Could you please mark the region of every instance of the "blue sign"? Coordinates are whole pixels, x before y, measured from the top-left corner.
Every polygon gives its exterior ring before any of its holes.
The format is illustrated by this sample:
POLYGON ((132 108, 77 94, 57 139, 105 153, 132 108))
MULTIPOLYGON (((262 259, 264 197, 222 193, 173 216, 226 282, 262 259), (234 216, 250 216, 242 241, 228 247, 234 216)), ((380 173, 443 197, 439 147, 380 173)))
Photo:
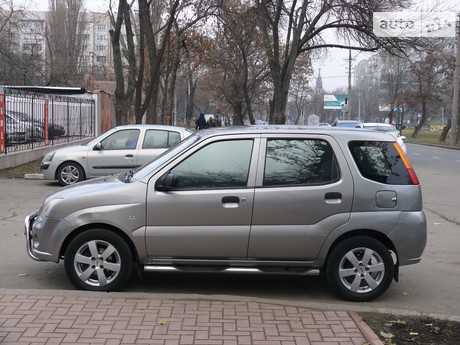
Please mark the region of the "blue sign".
POLYGON ((345 105, 345 101, 347 97, 347 95, 339 94, 325 94, 324 97, 324 109, 336 109, 341 110, 343 105, 345 105))

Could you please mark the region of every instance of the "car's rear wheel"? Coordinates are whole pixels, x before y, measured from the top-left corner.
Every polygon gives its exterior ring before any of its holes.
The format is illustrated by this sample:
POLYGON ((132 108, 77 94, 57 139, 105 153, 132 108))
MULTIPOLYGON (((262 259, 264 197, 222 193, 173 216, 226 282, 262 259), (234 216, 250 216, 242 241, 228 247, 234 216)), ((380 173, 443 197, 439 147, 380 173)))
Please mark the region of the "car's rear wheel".
POLYGON ((130 249, 125 240, 111 231, 102 229, 84 231, 72 240, 67 249, 65 255, 64 264, 66 273, 69 279, 77 288, 92 291, 110 291, 119 290, 127 281, 132 271, 133 261, 130 249))
POLYGON ((57 171, 57 179, 62 186, 70 185, 85 180, 85 174, 83 169, 78 163, 72 162, 63 162, 59 167, 57 171))
POLYGON ((338 244, 331 252, 326 267, 327 275, 329 283, 337 295, 344 299, 352 301, 369 301, 379 296, 387 290, 392 281, 394 273, 394 263, 390 252, 386 246, 376 239, 362 236, 347 239, 338 244))

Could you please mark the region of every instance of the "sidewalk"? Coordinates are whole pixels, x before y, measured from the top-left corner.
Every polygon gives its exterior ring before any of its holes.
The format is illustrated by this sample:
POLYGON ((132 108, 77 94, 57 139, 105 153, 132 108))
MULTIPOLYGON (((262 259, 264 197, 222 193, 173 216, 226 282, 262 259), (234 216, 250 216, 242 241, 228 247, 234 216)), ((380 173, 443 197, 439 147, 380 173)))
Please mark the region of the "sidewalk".
POLYGON ((23 289, 19 294, 12 290, 4 291, 0 290, 0 345, 44 345, 67 344, 95 345, 138 344, 162 345, 185 344, 241 345, 245 344, 276 345, 296 345, 311 344, 344 345, 383 344, 373 332, 361 319, 356 312, 329 310, 317 310, 285 304, 281 302, 267 302, 242 298, 222 299, 215 299, 211 296, 173 296, 151 296, 142 294, 102 293, 84 293, 76 291, 45 291, 29 290, 33 293, 25 294, 23 289))

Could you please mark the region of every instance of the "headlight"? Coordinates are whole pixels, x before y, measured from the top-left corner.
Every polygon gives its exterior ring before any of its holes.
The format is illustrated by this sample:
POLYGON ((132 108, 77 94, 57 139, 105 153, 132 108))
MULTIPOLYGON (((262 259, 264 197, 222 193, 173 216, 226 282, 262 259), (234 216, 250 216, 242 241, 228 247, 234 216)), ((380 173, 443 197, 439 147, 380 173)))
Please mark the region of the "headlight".
POLYGON ((43 162, 48 162, 53 160, 51 159, 53 159, 56 152, 54 151, 52 152, 51 152, 45 155, 44 160, 43 158, 43 162))

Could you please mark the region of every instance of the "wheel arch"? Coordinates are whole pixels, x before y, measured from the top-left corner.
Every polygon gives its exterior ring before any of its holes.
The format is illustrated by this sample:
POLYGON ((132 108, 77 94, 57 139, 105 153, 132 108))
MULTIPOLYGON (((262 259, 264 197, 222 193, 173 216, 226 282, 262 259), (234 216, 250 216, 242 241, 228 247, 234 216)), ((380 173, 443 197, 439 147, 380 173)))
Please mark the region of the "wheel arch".
POLYGON ((325 259, 324 267, 326 267, 331 254, 335 248, 338 244, 345 240, 353 237, 360 236, 370 237, 375 239, 379 241, 389 249, 393 254, 394 252, 394 257, 395 265, 398 266, 398 254, 394 245, 392 241, 383 233, 375 230, 365 229, 355 229, 357 230, 350 231, 343 234, 336 239, 328 249, 325 259))
POLYGON ((132 240, 127 234, 118 228, 114 226, 108 224, 102 223, 94 223, 90 224, 87 224, 80 227, 71 232, 65 239, 62 244, 60 249, 59 256, 60 258, 64 258, 66 252, 69 245, 75 237, 86 231, 95 229, 112 231, 121 237, 127 244, 130 250, 132 256, 133 262, 137 263, 139 262, 138 253, 132 240))
POLYGON ((82 170, 84 175, 84 179, 82 180, 86 180, 88 175, 86 168, 82 163, 76 160, 72 159, 67 159, 59 164, 55 170, 54 175, 54 179, 58 180, 58 174, 60 169, 64 164, 68 163, 72 163, 78 165, 82 170))

